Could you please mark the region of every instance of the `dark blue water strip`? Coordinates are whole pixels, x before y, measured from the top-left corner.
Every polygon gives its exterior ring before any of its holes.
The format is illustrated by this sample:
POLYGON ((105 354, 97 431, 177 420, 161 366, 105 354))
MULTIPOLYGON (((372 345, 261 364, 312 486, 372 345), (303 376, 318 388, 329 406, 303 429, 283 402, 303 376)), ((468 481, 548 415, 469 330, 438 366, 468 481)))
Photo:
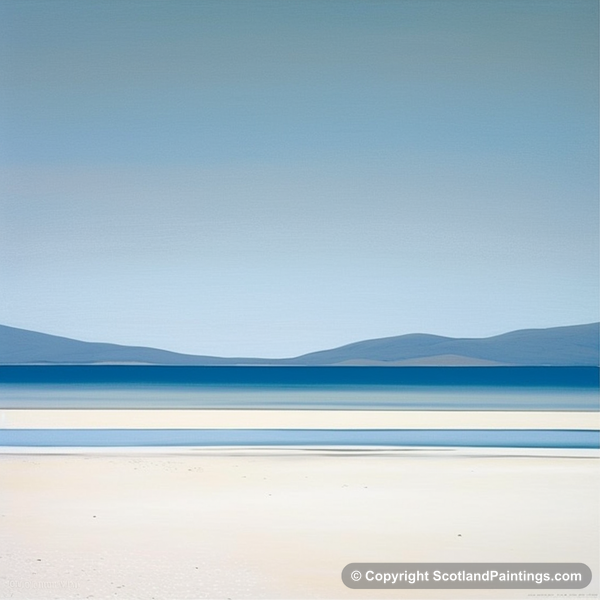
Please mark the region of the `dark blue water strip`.
POLYGON ((530 387, 576 387, 599 388, 600 372, 598 367, 355 367, 220 366, 216 367, 200 366, 62 365, 30 365, 0 366, 0 383, 56 383, 99 384, 103 383, 178 384, 308 386, 331 385, 352 385, 503 386, 530 387))
POLYGON ((600 431, 590 430, 385 430, 243 429, 6 429, 0 431, 0 446, 33 446, 38 447, 63 446, 93 447, 134 446, 429 446, 529 448, 600 448, 600 431))

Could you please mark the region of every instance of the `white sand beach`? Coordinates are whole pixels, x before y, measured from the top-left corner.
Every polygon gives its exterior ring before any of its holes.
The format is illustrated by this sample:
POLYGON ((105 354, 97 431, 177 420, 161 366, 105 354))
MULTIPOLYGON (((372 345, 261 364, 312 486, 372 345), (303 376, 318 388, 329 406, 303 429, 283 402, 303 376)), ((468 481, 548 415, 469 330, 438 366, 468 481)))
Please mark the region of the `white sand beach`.
POLYGON ((454 428, 471 429, 525 429, 598 430, 600 426, 600 416, 598 412, 536 411, 455 411, 339 410, 275 410, 255 409, 249 410, 227 409, 223 410, 197 409, 84 409, 1 409, 0 414, 0 427, 12 429, 34 428, 95 428, 137 428, 144 429, 167 428, 228 428, 232 429, 249 428, 283 429, 298 428, 351 429, 450 429, 454 428))
POLYGON ((550 451, 376 450, 181 449, 168 451, 55 449, 5 450, 0 455, 0 598, 31 599, 117 598, 121 599, 268 598, 527 598, 541 595, 534 590, 352 590, 345 587, 339 575, 349 562, 582 562, 591 567, 595 578, 585 590, 542 590, 544 597, 571 592, 590 599, 598 594, 599 475, 597 451, 550 451))

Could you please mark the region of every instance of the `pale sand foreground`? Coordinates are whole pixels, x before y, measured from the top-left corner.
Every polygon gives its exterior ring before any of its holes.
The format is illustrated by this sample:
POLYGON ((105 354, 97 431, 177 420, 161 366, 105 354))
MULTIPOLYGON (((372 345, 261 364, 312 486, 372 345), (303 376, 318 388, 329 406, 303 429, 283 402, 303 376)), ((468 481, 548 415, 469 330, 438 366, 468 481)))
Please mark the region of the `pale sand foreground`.
POLYGON ((148 599, 237 598, 523 598, 561 594, 561 590, 447 590, 350 590, 341 583, 340 572, 349 562, 583 562, 591 567, 594 579, 588 589, 566 591, 588 599, 598 593, 599 475, 597 453, 570 451, 562 457, 513 450, 509 453, 406 450, 217 450, 100 452, 47 450, 44 454, 32 449, 29 454, 6 450, 0 456, 0 598, 139 598, 148 599))

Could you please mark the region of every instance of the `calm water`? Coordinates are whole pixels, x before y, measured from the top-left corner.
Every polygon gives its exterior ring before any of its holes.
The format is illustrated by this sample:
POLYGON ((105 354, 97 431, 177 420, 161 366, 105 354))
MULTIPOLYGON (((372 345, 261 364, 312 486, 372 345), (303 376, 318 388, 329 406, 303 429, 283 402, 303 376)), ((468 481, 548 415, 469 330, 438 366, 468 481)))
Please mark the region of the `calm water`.
POLYGON ((95 430, 61 429, 17 429, 11 430, 0 430, 0 446, 30 446, 47 447, 51 446, 90 447, 179 446, 374 446, 435 447, 491 447, 514 448, 598 448, 600 444, 600 433, 596 431, 546 430, 344 430, 302 429, 288 430, 266 429, 153 429, 111 429, 95 430))
POLYGON ((510 387, 430 386, 258 386, 172 385, 48 384, 8 384, 0 386, 0 408, 41 408, 100 409, 105 408, 188 409, 192 408, 229 409, 278 409, 413 410, 437 410, 594 411, 599 409, 599 391, 592 388, 565 388, 551 389, 510 387))
MULTIPOLYGON (((206 369, 130 367, 42 367, 0 368, 0 409, 202 409, 413 410, 483 411, 494 410, 519 411, 599 411, 598 370, 556 369, 391 369, 347 368, 294 369, 226 368, 206 369)), ((272 430, 263 429, 173 430, 23 430, 0 429, 0 446, 52 446, 221 445, 381 445, 410 446, 468 446, 598 448, 598 431, 531 430, 272 430)))

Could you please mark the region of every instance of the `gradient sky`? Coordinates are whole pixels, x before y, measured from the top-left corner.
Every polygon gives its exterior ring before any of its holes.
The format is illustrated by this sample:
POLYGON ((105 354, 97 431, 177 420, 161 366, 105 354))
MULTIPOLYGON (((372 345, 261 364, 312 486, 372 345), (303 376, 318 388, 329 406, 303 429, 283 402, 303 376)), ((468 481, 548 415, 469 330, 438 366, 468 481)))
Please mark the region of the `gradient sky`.
POLYGON ((290 356, 369 338, 422 332, 461 337, 481 337, 521 328, 576 324, 599 320, 598 121, 598 4, 596 0, 163 0, 0 0, 0 323, 86 340, 155 346, 184 352, 230 356, 290 356))

